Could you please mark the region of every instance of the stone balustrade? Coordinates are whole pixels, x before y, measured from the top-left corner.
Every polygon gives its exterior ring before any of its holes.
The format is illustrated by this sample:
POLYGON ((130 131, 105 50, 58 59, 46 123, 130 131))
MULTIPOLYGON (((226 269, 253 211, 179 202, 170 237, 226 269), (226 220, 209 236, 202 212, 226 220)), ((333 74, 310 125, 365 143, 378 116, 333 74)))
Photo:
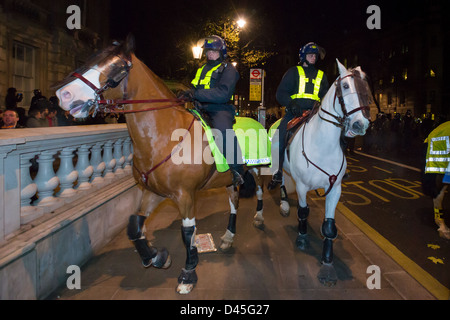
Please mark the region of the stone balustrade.
POLYGON ((20 232, 21 227, 32 222, 46 214, 51 213, 66 204, 80 199, 86 194, 110 184, 116 180, 132 174, 132 144, 125 124, 113 124, 111 125, 98 125, 7 130, 0 130, 0 244, 20 232))

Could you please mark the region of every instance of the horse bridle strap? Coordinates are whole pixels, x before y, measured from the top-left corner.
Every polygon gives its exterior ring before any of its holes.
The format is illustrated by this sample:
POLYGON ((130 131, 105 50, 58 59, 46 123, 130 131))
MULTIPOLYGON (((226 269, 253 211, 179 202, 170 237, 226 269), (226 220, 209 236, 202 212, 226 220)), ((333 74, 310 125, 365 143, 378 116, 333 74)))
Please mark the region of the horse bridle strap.
POLYGON ((345 124, 344 126, 345 121, 350 115, 359 111, 370 110, 370 106, 362 106, 354 109, 349 112, 347 110, 343 96, 341 86, 341 81, 348 77, 360 76, 353 73, 342 78, 340 76, 335 82, 336 87, 335 96, 333 102, 333 108, 336 110, 335 106, 336 98, 339 102, 343 115, 343 117, 338 116, 331 113, 321 108, 320 110, 330 116, 337 120, 336 122, 323 118, 319 113, 319 117, 323 120, 328 122, 344 130, 345 124))
POLYGON ((329 177, 329 182, 330 184, 328 190, 322 195, 319 194, 317 190, 315 190, 316 194, 320 197, 324 197, 328 195, 337 180, 337 178, 341 172, 343 168, 345 160, 345 156, 343 152, 343 157, 342 161, 341 166, 337 175, 331 175, 317 165, 308 158, 305 151, 304 147, 305 145, 304 141, 305 133, 305 129, 307 124, 306 122, 303 126, 302 143, 302 154, 307 162, 308 163, 310 163, 319 170, 325 174, 329 177))
POLYGON ((162 165, 171 159, 173 155, 179 151, 181 144, 187 136, 193 125, 195 121, 195 117, 194 116, 190 124, 190 125, 186 131, 186 132, 175 148, 173 149, 171 153, 160 162, 146 172, 140 171, 133 162, 133 165, 135 168, 140 174, 141 179, 144 184, 146 184, 148 180, 148 176, 154 171, 162 165))
POLYGON ((89 80, 79 73, 75 72, 71 75, 79 79, 83 82, 94 91, 96 96, 94 102, 97 106, 98 109, 100 104, 103 108, 103 111, 108 111, 112 113, 132 113, 152 111, 170 108, 177 106, 182 105, 187 101, 179 99, 155 99, 133 100, 126 99, 110 100, 104 99, 103 92, 110 88, 110 84, 108 82, 101 88, 99 88, 89 80), (136 110, 114 110, 117 106, 121 106, 127 104, 134 104, 157 103, 162 103, 164 102, 171 102, 172 104, 157 107, 153 107, 144 109, 136 110), (114 108, 105 108, 105 106, 111 106, 114 108))

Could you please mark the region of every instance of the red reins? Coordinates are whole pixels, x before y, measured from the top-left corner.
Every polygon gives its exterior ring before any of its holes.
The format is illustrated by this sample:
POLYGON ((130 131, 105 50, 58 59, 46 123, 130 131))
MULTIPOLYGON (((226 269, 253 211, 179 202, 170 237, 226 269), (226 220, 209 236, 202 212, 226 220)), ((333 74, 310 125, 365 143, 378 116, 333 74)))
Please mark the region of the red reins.
MULTIPOLYGON (((94 91, 96 95, 95 102, 97 108, 100 106, 112 106, 112 108, 103 108, 102 112, 106 110, 111 113, 133 113, 153 111, 171 108, 176 106, 183 105, 187 101, 180 99, 152 99, 136 100, 122 99, 112 100, 104 99, 103 92, 110 87, 107 83, 103 88, 99 88, 81 74, 75 72, 71 75, 79 79, 94 91), (114 110, 116 107, 128 104, 162 103, 164 102, 173 102, 172 104, 136 110, 114 110)), ((181 144, 184 140, 193 126, 195 120, 194 116, 189 127, 179 143, 177 145, 170 154, 152 168, 146 172, 139 170, 133 162, 134 168, 139 172, 142 181, 145 185, 148 180, 148 176, 159 167, 170 159, 179 149, 181 144)))

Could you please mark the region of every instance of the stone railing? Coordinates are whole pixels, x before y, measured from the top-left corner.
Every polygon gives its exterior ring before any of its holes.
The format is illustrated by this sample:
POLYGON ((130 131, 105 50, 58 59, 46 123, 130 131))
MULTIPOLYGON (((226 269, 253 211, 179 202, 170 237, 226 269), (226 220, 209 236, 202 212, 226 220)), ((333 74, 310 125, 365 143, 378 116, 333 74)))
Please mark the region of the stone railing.
POLYGON ((64 127, 5 130, 0 130, 0 245, 21 232, 21 228, 60 208, 66 204, 76 201, 96 190, 110 184, 116 180, 131 175, 132 169, 132 145, 125 123, 114 125, 99 125, 64 127))

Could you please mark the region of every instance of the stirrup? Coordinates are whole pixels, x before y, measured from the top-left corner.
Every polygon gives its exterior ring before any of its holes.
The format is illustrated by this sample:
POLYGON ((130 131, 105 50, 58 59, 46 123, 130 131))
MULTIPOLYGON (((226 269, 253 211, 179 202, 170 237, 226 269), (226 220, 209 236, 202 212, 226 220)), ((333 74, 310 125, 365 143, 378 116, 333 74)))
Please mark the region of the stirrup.
POLYGON ((232 184, 236 187, 240 186, 240 185, 244 184, 244 180, 242 176, 238 171, 231 169, 232 179, 232 184))

